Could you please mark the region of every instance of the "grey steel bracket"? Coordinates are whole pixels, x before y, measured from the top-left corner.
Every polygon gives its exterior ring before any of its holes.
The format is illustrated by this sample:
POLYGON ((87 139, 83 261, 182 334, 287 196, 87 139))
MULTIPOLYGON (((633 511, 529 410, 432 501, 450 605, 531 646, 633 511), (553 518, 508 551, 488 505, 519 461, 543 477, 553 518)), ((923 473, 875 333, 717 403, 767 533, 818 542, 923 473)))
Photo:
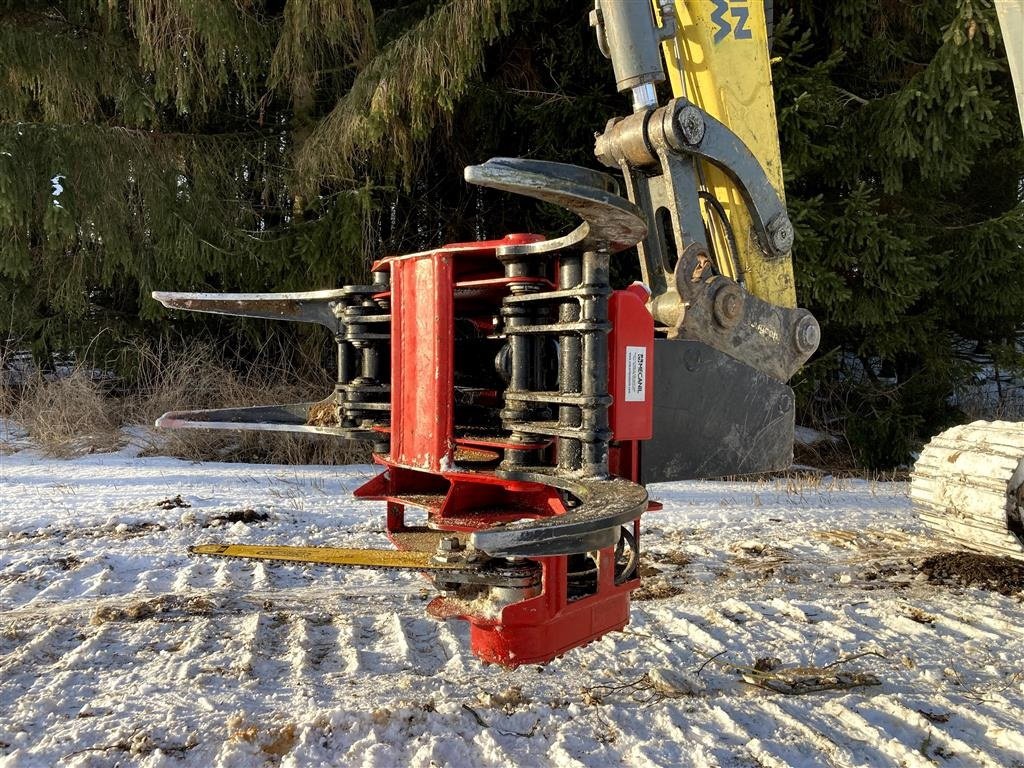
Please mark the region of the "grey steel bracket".
POLYGON ((783 257, 793 246, 793 228, 782 201, 755 157, 735 133, 686 99, 677 99, 662 107, 611 121, 596 143, 595 154, 604 164, 623 170, 629 197, 647 214, 651 229, 638 247, 643 278, 651 290, 650 310, 669 337, 700 341, 784 382, 814 353, 821 338, 818 324, 807 310, 775 306, 751 294, 735 281, 719 273, 710 256, 705 226, 701 213, 699 160, 705 160, 722 169, 735 182, 753 223, 753 233, 768 259, 783 257))
POLYGON ((643 486, 621 478, 601 479, 579 479, 557 474, 554 468, 538 467, 512 471, 498 471, 499 476, 512 480, 540 483, 567 491, 580 503, 562 515, 501 525, 472 533, 469 540, 475 548, 493 557, 539 557, 582 553, 617 545, 621 527, 639 518, 647 508, 648 494, 643 486))
POLYGON ((740 192, 753 222, 755 236, 766 254, 773 258, 782 257, 791 250, 793 243, 793 230, 783 203, 764 170, 751 151, 739 137, 725 125, 686 99, 678 97, 663 107, 612 120, 596 141, 595 153, 599 160, 609 167, 627 170, 627 175, 632 176, 641 171, 648 174, 667 176, 673 156, 706 160, 719 168, 731 178, 740 192))
POLYGON ((806 309, 781 307, 764 301, 745 290, 725 276, 715 275, 704 277, 699 255, 692 250, 679 258, 674 277, 676 291, 686 302, 685 316, 668 337, 700 341, 782 382, 788 381, 815 351, 820 341, 820 328, 812 314, 806 309))
POLYGON ((465 180, 472 184, 519 194, 560 206, 578 215, 584 221, 576 229, 563 237, 526 245, 501 247, 496 254, 500 257, 542 254, 569 248, 585 251, 604 251, 615 253, 635 246, 647 233, 647 225, 641 211, 632 203, 621 196, 617 180, 607 174, 569 164, 513 158, 494 158, 480 165, 465 168, 465 180))
POLYGON ((784 256, 793 248, 794 231, 783 203, 760 163, 739 136, 722 123, 683 97, 670 103, 660 118, 663 124, 659 136, 664 136, 665 145, 677 152, 697 157, 710 162, 727 174, 740 192, 753 222, 755 236, 767 256, 777 258, 784 256))

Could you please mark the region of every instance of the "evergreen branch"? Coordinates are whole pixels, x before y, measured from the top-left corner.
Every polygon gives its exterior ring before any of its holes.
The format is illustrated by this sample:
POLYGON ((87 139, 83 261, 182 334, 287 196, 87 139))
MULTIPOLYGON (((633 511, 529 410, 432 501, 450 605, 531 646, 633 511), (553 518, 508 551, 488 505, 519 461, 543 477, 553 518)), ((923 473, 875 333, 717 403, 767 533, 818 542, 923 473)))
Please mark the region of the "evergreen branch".
POLYGON ((835 86, 836 91, 846 97, 848 101, 852 101, 864 106, 866 106, 871 103, 869 100, 859 96, 846 89, 839 86, 835 86))
POLYGON ((143 72, 131 63, 135 52, 127 39, 118 35, 99 36, 91 34, 82 35, 75 29, 69 30, 48 18, 38 23, 0 25, 0 60, 5 63, 5 76, 0 82, 0 119, 30 119, 36 115, 48 120, 84 121, 102 119, 108 102, 126 119, 141 124, 152 120, 154 102, 143 72))
POLYGON ((341 69, 325 67, 325 63, 341 60, 356 68, 364 67, 376 52, 376 36, 373 7, 368 0, 306 0, 302 2, 288 2, 285 6, 282 32, 274 49, 268 77, 268 88, 272 90, 283 88, 295 98, 314 91, 321 77, 330 71, 341 69))
POLYGON ((1020 229, 1024 232, 1024 201, 1022 203, 996 217, 988 217, 959 225, 935 225, 935 228, 944 231, 971 231, 986 227, 1013 225, 1020 229))
POLYGON ((542 97, 545 104, 556 102, 562 102, 571 103, 576 98, 563 93, 553 92, 538 90, 514 88, 508 88, 506 92, 528 97, 542 97))
POLYGON ((224 0, 209 0, 200 4, 187 0, 127 0, 127 8, 122 12, 120 4, 109 3, 104 10, 111 24, 127 24, 138 41, 140 66, 154 74, 157 99, 172 97, 179 114, 201 113, 207 111, 232 81, 238 85, 243 102, 251 108, 256 105, 265 82, 264 75, 277 26, 276 22, 262 20, 252 12, 250 4, 224 0))
POLYGON ((308 179, 322 179, 351 174, 352 167, 365 160, 391 172, 401 167, 408 179, 416 168, 416 149, 439 122, 452 113, 456 101, 464 94, 472 78, 481 68, 485 44, 508 31, 508 0, 451 0, 383 49, 358 75, 352 87, 314 131, 298 155, 299 176, 308 179))

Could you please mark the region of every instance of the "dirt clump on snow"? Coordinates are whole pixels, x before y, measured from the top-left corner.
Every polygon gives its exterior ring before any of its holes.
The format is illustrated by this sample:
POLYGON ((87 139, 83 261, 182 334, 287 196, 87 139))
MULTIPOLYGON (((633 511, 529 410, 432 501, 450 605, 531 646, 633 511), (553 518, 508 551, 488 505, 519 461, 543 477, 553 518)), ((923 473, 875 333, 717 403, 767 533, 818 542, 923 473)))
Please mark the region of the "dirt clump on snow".
POLYGON ((289 723, 279 729, 270 731, 266 740, 260 743, 261 750, 266 754, 278 757, 282 757, 292 751, 298 739, 296 732, 296 727, 294 723, 289 723))
POLYGON ((972 586, 996 592, 1008 596, 1024 592, 1024 563, 1009 558, 966 552, 951 552, 930 556, 922 562, 921 569, 926 575, 930 583, 948 585, 972 586))
POLYGON ((638 601, 646 601, 661 600, 671 598, 683 593, 686 589, 681 586, 673 584, 665 578, 656 576, 648 579, 641 584, 641 586, 632 593, 632 599, 638 601))
POLYGON ((177 494, 175 497, 162 500, 155 505, 164 510, 169 510, 179 508, 190 508, 191 504, 183 500, 181 494, 177 494))
POLYGON ((203 527, 207 527, 219 523, 240 523, 247 524, 265 521, 269 518, 267 512, 258 512, 252 509, 244 509, 212 516, 203 527))
POLYGON ((90 624, 97 625, 113 622, 138 622, 175 611, 195 615, 208 615, 213 611, 214 605, 211 600, 203 596, 185 598, 175 595, 164 595, 152 599, 142 600, 120 605, 103 605, 95 610, 90 619, 90 624))
POLYGON ((281 726, 273 725, 262 728, 255 724, 248 722, 242 713, 236 713, 227 719, 227 733, 229 741, 242 741, 258 745, 261 751, 273 757, 280 758, 291 752, 298 740, 297 729, 295 723, 289 722, 281 726))
POLYGON ((481 704, 488 707, 501 709, 510 714, 514 712, 516 707, 530 704, 530 698, 523 694, 522 686, 514 685, 501 692, 496 693, 488 692, 482 692, 477 696, 481 704))
POLYGON ((129 622, 140 621, 151 617, 157 613, 161 606, 154 600, 145 600, 122 606, 109 605, 100 607, 93 613, 90 622, 95 625, 118 621, 129 622))
POLYGON ((692 557, 686 553, 676 550, 663 553, 648 553, 651 558, 656 562, 668 565, 672 565, 682 568, 688 566, 692 561, 692 557))
POLYGON ((692 562, 692 558, 687 554, 677 550, 671 550, 667 552, 645 552, 640 564, 639 574, 643 580, 640 587, 632 593, 633 599, 639 601, 649 601, 666 599, 677 596, 685 591, 685 587, 672 581, 672 576, 679 577, 681 571, 692 562), (664 575, 666 570, 657 566, 669 566, 669 574, 664 575))

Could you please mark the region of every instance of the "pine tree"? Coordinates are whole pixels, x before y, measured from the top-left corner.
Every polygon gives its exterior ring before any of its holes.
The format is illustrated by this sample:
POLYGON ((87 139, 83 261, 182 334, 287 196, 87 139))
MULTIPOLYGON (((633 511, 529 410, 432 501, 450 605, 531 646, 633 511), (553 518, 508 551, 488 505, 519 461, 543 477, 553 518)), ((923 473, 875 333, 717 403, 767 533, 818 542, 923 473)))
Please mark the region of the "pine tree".
POLYGON ((905 462, 922 440, 958 417, 950 398, 977 367, 963 351, 980 349, 1010 368, 1023 366, 1016 342, 1024 316, 1024 213, 1024 146, 994 9, 989 0, 925 0, 915 3, 869 3, 864 0, 843 0, 824 6, 794 0, 776 28, 776 83, 789 203, 798 227, 797 281, 802 301, 822 320, 824 339, 815 363, 804 372, 804 408, 838 421, 864 462, 880 467, 905 462))
POLYGON ((367 230, 380 187, 414 171, 413 155, 481 68, 483 45, 505 29, 505 2, 456 0, 435 10, 418 3, 372 5, 366 0, 298 0, 258 3, 224 0, 66 0, 62 2, 4 1, 0 9, 0 305, 9 307, 7 334, 41 352, 84 347, 103 329, 108 340, 166 328, 167 317, 148 295, 153 289, 262 290, 326 287, 360 280, 377 248, 367 230))

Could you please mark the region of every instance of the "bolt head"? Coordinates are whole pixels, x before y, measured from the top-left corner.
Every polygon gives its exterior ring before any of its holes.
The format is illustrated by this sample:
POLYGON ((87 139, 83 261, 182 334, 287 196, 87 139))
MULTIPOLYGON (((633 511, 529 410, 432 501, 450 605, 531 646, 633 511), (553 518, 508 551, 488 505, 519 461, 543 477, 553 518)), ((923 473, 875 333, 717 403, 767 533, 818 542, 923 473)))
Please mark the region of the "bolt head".
POLYGON ((743 300, 738 287, 734 285, 727 285, 719 289, 714 298, 713 312, 715 320, 723 327, 731 327, 736 324, 743 312, 743 300))
POLYGON ((794 337, 795 344, 798 350, 805 354, 811 354, 817 349, 821 339, 820 327, 817 321, 813 316, 807 315, 799 321, 795 330, 794 337))
POLYGON ((791 250, 795 240, 795 231, 791 222, 785 214, 781 214, 770 226, 770 233, 771 243, 776 252, 782 254, 791 250))
POLYGON ((689 145, 694 146, 701 143, 705 135, 706 127, 703 115, 697 107, 690 105, 680 110, 676 117, 677 123, 684 139, 689 145))
POLYGON ((445 536, 439 539, 437 549, 433 557, 434 562, 449 564, 462 562, 464 558, 464 548, 457 536, 445 536))
POLYGON ((724 298, 722 302, 722 309, 723 315, 730 319, 738 316, 741 308, 741 301, 739 297, 730 291, 724 298))

